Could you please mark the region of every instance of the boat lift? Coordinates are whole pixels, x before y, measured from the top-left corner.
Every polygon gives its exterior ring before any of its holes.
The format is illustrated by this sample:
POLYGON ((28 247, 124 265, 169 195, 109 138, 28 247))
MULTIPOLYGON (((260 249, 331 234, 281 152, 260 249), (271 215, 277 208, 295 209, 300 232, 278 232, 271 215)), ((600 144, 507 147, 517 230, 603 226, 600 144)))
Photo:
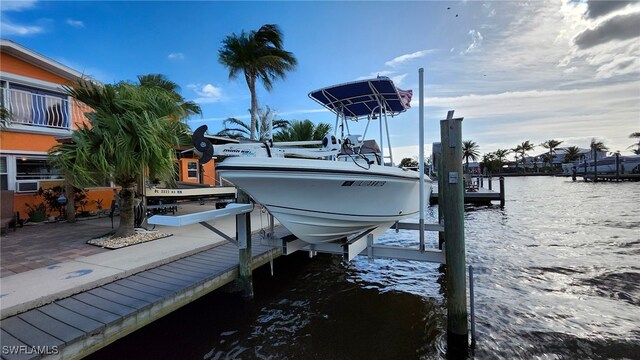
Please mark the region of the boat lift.
MULTIPOLYGON (((444 212, 444 222, 433 224, 424 224, 424 195, 424 139, 423 68, 419 72, 420 132, 420 218, 419 223, 398 222, 393 226, 396 230, 405 229, 419 231, 419 248, 412 248, 375 244, 373 240, 389 229, 383 227, 373 228, 341 242, 311 244, 298 239, 292 235, 281 238, 274 238, 273 216, 269 213, 269 235, 263 240, 266 244, 281 248, 285 256, 301 250, 309 252, 311 256, 318 252, 342 255, 345 261, 350 261, 359 255, 365 255, 371 260, 378 258, 420 261, 447 264, 447 298, 448 320, 447 332, 449 347, 453 349, 459 346, 463 349, 468 348, 468 334, 466 292, 466 273, 464 239, 464 209, 462 180, 461 145, 461 118, 453 119, 453 111, 448 112, 447 119, 440 122, 443 150, 439 180, 439 191, 448 195, 440 205, 440 213, 444 212), (424 231, 438 231, 446 240, 441 249, 429 249, 425 247, 424 231)), ((148 219, 149 224, 176 226, 199 223, 238 246, 240 261, 240 280, 246 296, 253 296, 251 280, 251 257, 250 212, 254 209, 245 193, 238 191, 238 204, 230 204, 226 208, 179 216, 167 216, 157 215, 148 219), (237 239, 233 239, 206 222, 220 217, 236 215, 237 239)), ((475 335, 472 330, 471 342, 475 344, 475 335)), ((472 294, 472 329, 474 328, 472 294)), ((379 128, 382 136, 382 119, 379 128)), ((378 105, 382 105, 381 99, 377 99, 378 105)), ((470 269, 470 281, 472 281, 472 269, 470 269)))

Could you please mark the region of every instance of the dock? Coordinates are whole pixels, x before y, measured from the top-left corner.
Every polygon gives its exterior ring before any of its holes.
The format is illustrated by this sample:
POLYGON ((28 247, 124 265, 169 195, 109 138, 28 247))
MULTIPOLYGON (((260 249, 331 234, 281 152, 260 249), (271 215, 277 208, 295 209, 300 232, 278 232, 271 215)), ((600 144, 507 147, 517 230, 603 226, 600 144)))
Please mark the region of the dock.
MULTIPOLYGON (((635 182, 640 181, 640 174, 625 174, 621 175, 611 174, 598 174, 595 182, 623 182, 628 181, 635 182)), ((594 182, 594 177, 593 173, 588 175, 583 175, 584 181, 594 182)))
MULTIPOLYGON (((500 182, 499 191, 494 191, 491 178, 475 177, 471 179, 471 184, 465 187, 464 196, 464 204, 485 205, 490 205, 492 201, 499 201, 502 207, 504 205, 505 198, 504 193, 504 179, 502 176, 499 181, 500 182), (486 184, 488 188, 483 187, 486 184)), ((435 191, 431 193, 429 201, 431 205, 439 204, 439 194, 435 191)))
MULTIPOLYGON (((189 303, 235 280, 239 275, 238 246, 220 238, 201 225, 195 224, 184 230, 184 234, 189 234, 189 239, 181 237, 179 233, 172 237, 156 240, 155 253, 149 253, 151 244, 140 244, 137 249, 122 249, 83 258, 76 261, 3 278, 1 335, 3 348, 2 359, 30 359, 44 357, 72 359, 82 358, 189 303), (191 241, 191 249, 170 259, 166 254, 175 252, 181 241, 191 241), (194 229, 201 229, 197 234, 193 234, 194 229), (114 256, 118 250, 122 256, 114 256)), ((253 270, 282 255, 282 249, 261 245, 261 235, 255 232, 252 236, 253 245, 250 265, 253 270)), ((286 229, 277 226, 275 236, 286 236, 286 229)), ((227 230, 232 229, 235 221, 228 221, 227 230)), ((254 228, 261 222, 254 220, 254 228)))

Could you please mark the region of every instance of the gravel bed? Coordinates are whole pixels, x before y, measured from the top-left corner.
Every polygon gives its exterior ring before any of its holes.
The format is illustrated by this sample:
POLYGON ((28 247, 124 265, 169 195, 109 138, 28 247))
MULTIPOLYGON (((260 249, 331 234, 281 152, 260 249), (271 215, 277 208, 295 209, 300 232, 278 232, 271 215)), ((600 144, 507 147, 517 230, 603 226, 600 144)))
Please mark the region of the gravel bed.
POLYGON ((136 234, 128 237, 121 237, 115 238, 111 235, 89 240, 87 243, 93 245, 109 249, 116 249, 132 245, 138 244, 171 236, 173 234, 161 233, 161 232, 152 230, 136 229, 136 234))

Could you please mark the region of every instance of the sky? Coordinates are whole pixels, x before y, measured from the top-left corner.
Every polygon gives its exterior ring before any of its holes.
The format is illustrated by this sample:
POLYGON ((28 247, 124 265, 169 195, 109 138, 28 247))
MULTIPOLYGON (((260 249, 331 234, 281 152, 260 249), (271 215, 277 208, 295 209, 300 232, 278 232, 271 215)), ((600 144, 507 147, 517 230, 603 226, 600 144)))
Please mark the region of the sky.
MULTIPOLYGON (((398 88, 413 91, 412 109, 388 121, 395 161, 418 155, 418 68, 425 68, 425 140, 429 154, 431 142, 439 141, 439 120, 446 118, 447 110, 455 110, 455 117, 463 117, 463 140, 475 140, 482 154, 501 149, 510 149, 527 139, 536 145, 550 139, 563 140, 563 146, 587 147, 593 137, 611 149, 630 155, 631 133, 640 131, 640 1, 580 1, 558 0, 514 1, 468 1, 271 2, 231 2, 179 1, 146 2, 38 1, 0 1, 0 35, 105 83, 133 80, 140 74, 161 73, 180 85, 182 96, 201 105, 204 115, 187 120, 192 130, 206 123, 211 134, 223 129, 222 121, 229 117, 249 121, 250 95, 243 77, 230 80, 228 70, 218 62, 218 52, 226 35, 259 29, 264 24, 278 24, 284 35, 284 48, 294 54, 299 64, 285 79, 276 81, 271 92, 258 85, 259 106, 269 106, 279 119, 334 123, 335 117, 308 97, 309 92, 327 86, 380 75, 392 78, 398 88)), ((361 133, 366 123, 362 121, 349 127, 353 133, 361 133)), ((545 151, 539 145, 533 153, 545 151)))

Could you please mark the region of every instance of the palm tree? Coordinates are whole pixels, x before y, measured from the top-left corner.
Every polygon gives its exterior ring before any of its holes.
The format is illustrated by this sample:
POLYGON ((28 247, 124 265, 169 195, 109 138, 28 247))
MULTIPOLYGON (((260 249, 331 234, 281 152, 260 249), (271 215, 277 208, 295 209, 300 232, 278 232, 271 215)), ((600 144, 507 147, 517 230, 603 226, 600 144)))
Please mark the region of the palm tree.
POLYGON ((596 138, 592 138, 590 146, 591 151, 592 151, 594 162, 594 182, 598 181, 597 180, 597 152, 602 151, 606 151, 609 149, 603 143, 596 140, 596 138))
MULTIPOLYGON (((519 145, 514 148, 513 147, 510 151, 514 153, 514 157, 516 166, 516 173, 518 169, 518 160, 519 156, 517 156, 521 153, 522 149, 522 147, 523 146, 519 145)), ((524 171, 524 165, 523 167, 523 173, 524 171)))
POLYGON ((466 168, 465 172, 468 172, 469 163, 469 159, 476 161, 480 155, 479 151, 479 147, 474 141, 470 140, 465 140, 467 141, 463 141, 462 146, 463 159, 465 159, 465 168, 466 168))
POLYGON ((176 103, 178 103, 188 115, 198 115, 202 113, 200 106, 194 102, 185 100, 180 94, 180 88, 178 84, 169 80, 164 74, 148 74, 146 75, 139 75, 138 78, 139 85, 143 87, 154 87, 166 90, 169 94, 175 98, 176 103))
POLYGON ((549 149, 549 158, 547 159, 550 159, 549 163, 552 168, 553 166, 553 158, 555 157, 554 150, 558 148, 559 145, 563 143, 563 141, 561 141, 552 139, 546 141, 541 144, 544 148, 549 149))
POLYGON ((526 173, 526 163, 525 165, 527 152, 531 151, 536 147, 528 140, 518 145, 518 146, 523 164, 523 169, 526 173))
MULTIPOLYGON (((225 136, 236 139, 251 139, 251 125, 235 118, 229 118, 223 121, 224 129, 216 134, 218 136, 225 136)), ((258 113, 260 119, 255 130, 259 135, 258 140, 262 142, 265 141, 269 138, 270 128, 270 119, 273 117, 271 109, 267 105, 267 110, 264 112, 259 108, 258 113)), ((273 119, 272 123, 273 125, 273 130, 286 129, 289 125, 289 121, 280 119, 273 119)))
POLYGON ((326 123, 315 124, 307 119, 305 120, 294 120, 289 122, 289 127, 283 129, 274 136, 274 141, 301 141, 322 140, 331 130, 331 125, 326 123))
POLYGON ((634 132, 630 134, 629 137, 630 138, 638 139, 637 142, 629 146, 628 148, 631 148, 636 147, 636 149, 632 149, 632 152, 637 155, 640 155, 640 132, 634 132))
POLYGON ((115 233, 115 237, 125 237, 134 234, 134 201, 136 185, 143 173, 147 171, 151 177, 163 180, 168 180, 174 177, 175 147, 189 144, 188 127, 179 120, 186 118, 189 113, 171 92, 157 86, 144 86, 123 82, 112 85, 100 85, 82 79, 75 87, 65 87, 65 93, 90 107, 94 111, 85 113, 89 123, 72 132, 72 143, 56 145, 49 151, 51 164, 57 168, 62 169, 67 181, 78 188, 94 184, 96 179, 108 177, 121 187, 121 210, 120 223, 115 233))
POLYGON ((223 45, 219 52, 219 62, 229 69, 229 79, 235 79, 242 70, 251 95, 251 121, 249 135, 251 139, 255 139, 257 122, 258 103, 256 93, 256 81, 260 80, 267 91, 272 89, 274 80, 280 78, 284 79, 287 71, 295 69, 297 61, 293 54, 283 49, 283 34, 277 25, 268 24, 263 26, 257 31, 252 31, 248 34, 243 31, 240 35, 233 33, 223 40, 223 45))
POLYGON ((506 159, 506 156, 512 151, 508 149, 498 149, 494 154, 496 158, 496 159, 499 163, 501 169, 506 159))
POLYGON ((2 105, 0 105, 0 129, 4 129, 4 128, 8 127, 8 124, 12 117, 12 115, 10 111, 2 105))
POLYGON ((563 161, 565 163, 571 163, 579 159, 580 157, 580 151, 579 147, 575 146, 570 146, 565 149, 565 153, 563 161))

